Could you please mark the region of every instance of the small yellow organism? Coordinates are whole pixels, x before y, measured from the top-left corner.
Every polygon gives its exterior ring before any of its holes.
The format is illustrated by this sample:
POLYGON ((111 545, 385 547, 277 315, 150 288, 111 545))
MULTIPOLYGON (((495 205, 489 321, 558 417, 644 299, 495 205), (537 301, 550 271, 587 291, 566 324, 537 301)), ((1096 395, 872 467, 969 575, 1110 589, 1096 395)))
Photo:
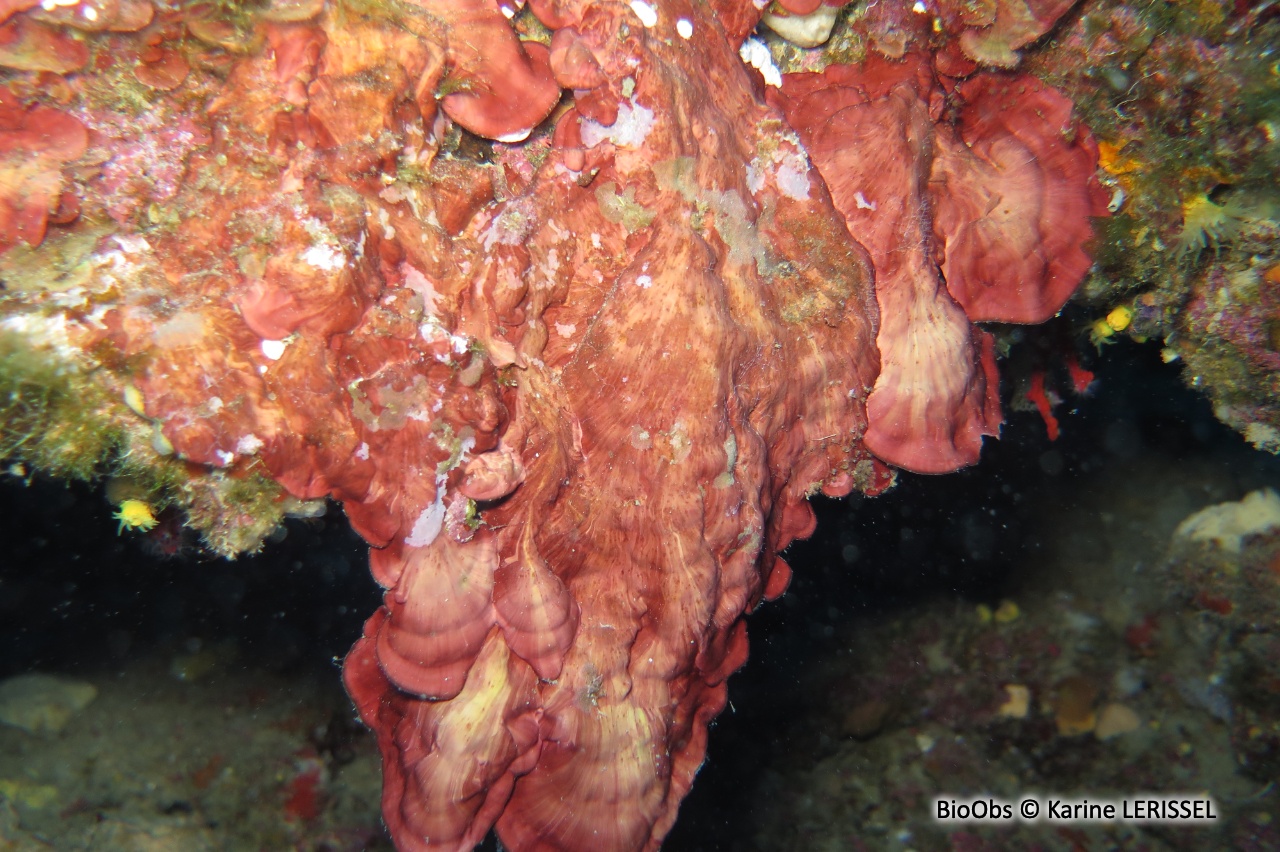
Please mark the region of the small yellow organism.
POLYGON ((1027 686, 1019 684, 1009 684, 1004 687, 1007 699, 997 710, 998 714, 1006 718, 1022 719, 1028 716, 1030 708, 1031 692, 1027 686))
POLYGON ((141 391, 131 383, 126 385, 123 391, 123 400, 129 409, 141 417, 146 418, 145 401, 141 391))
POLYGON ((136 530, 148 531, 154 528, 158 523, 150 507, 146 502, 135 499, 126 499, 120 505, 119 510, 112 516, 119 521, 118 534, 122 533, 125 527, 136 530))
POLYGON ((1109 313, 1105 319, 1109 327, 1118 332, 1125 330, 1131 323, 1133 316, 1133 312, 1129 307, 1121 305, 1115 308, 1109 313))
POLYGON ((1106 317, 1096 321, 1091 325, 1090 338, 1092 343, 1099 348, 1106 343, 1110 343, 1113 336, 1129 327, 1133 317, 1133 310, 1126 306, 1118 306, 1108 313, 1106 317))
POLYGON ((1246 210, 1232 198, 1220 204, 1212 200, 1208 193, 1200 192, 1190 196, 1182 203, 1183 227, 1174 240, 1174 248, 1178 257, 1194 257, 1207 248, 1218 249, 1223 243, 1231 240, 1238 234, 1246 217, 1246 210))
POLYGON ((993 618, 997 623, 1004 624, 1010 623, 1018 619, 1020 615, 1020 610, 1015 602, 1008 600, 1003 600, 993 614, 993 618))

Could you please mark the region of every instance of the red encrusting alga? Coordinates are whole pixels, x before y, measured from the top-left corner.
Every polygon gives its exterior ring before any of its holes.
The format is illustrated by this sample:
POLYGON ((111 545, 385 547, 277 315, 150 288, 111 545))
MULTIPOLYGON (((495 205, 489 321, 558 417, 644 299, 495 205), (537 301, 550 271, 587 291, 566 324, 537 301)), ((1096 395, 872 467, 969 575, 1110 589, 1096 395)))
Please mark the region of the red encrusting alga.
POLYGON ((64 224, 75 219, 79 210, 79 200, 74 192, 65 191, 64 166, 80 158, 87 151, 88 135, 82 122, 62 110, 37 103, 23 103, 10 87, 0 86, 0 253, 21 241, 33 247, 42 243, 49 221, 64 224))
MULTIPOLYGON (((767 101, 737 47, 763 13, 756 3, 530 1, 530 9, 552 33, 549 46, 520 41, 504 16, 522 3, 424 1, 391 12, 280 0, 230 17, 205 4, 151 18, 122 3, 135 33, 106 30, 89 38, 96 54, 63 107, 6 97, 0 104, 0 165, 37 178, 45 193, 11 197, 4 239, 39 245, 69 164, 77 164, 78 233, 88 233, 83 287, 58 297, 16 296, 4 310, 104 364, 157 451, 177 454, 191 474, 224 483, 262 472, 297 499, 336 498, 372 549, 370 568, 386 595, 345 662, 345 683, 384 755, 383 814, 400 849, 467 849, 494 827, 509 849, 656 849, 705 756, 708 724, 726 705, 726 678, 746 660, 745 612, 784 591, 791 572, 779 552, 815 527, 808 495, 882 491, 894 477, 883 462, 937 473, 971 463, 1000 420, 992 340, 973 320, 1038 321, 1061 307, 1085 270, 1093 149, 1062 96, 1029 78, 942 78, 924 53, 791 78, 767 101), (145 93, 145 118, 102 92, 145 93), (549 116, 556 124, 520 145, 549 116)), ((305 819, 310 782, 299 776, 295 810, 305 819)), ((34 27, 33 11, 15 7, 12 21, 34 27)), ((246 520, 228 507, 225 527, 246 520)))
POLYGON ((873 254, 880 311, 880 373, 869 400, 866 444, 879 458, 912 471, 938 474, 978 461, 983 436, 997 434, 1002 419, 991 335, 970 325, 982 321, 1040 323, 1057 312, 1080 283, 1090 263, 1083 247, 1091 235, 1091 217, 1107 213, 1095 176, 1097 148, 1063 96, 1027 75, 979 74, 959 83, 936 73, 928 56, 911 52, 901 62, 872 56, 858 66, 829 66, 824 73, 789 74, 770 98, 800 135, 853 234, 873 254))

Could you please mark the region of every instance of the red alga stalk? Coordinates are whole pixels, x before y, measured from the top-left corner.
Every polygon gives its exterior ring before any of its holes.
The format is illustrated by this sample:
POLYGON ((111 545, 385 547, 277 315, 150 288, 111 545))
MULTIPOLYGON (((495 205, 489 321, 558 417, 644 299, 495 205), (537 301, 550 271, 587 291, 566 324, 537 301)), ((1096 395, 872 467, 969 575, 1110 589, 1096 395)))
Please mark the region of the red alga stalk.
POLYGON ((1056 441, 1060 431, 1060 424, 1053 412, 1053 404, 1048 395, 1045 385, 1045 370, 1041 367, 1035 369, 1031 374, 1028 381, 1027 398, 1032 402, 1045 424, 1049 441, 1056 441))

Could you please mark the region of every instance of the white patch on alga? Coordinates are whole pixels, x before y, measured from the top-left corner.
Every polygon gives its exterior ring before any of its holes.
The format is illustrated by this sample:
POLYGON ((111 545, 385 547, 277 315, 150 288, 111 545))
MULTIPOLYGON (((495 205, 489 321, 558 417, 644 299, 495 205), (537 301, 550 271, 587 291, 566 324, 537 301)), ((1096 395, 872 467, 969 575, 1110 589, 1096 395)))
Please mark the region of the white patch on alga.
POLYGON ((631 0, 630 7, 646 28, 651 28, 656 25, 658 18, 657 10, 650 4, 641 0, 631 0))
POLYGON ((249 434, 241 438, 236 445, 235 452, 239 454, 249 456, 257 454, 263 447, 264 443, 260 438, 253 434, 249 434))
POLYGON ((205 317, 196 311, 179 311, 163 321, 155 323, 152 330, 152 338, 159 348, 182 348, 189 347, 199 342, 205 336, 205 317))
POLYGON ((606 127, 591 119, 583 120, 581 124, 581 135, 584 145, 589 148, 597 145, 606 140, 621 148, 640 148, 655 124, 655 116, 652 110, 631 101, 619 103, 617 118, 614 123, 606 127))
POLYGON ((287 344, 285 340, 274 340, 269 339, 261 341, 260 346, 262 352, 264 356, 273 361, 279 360, 284 354, 287 344))
POLYGON ((433 317, 438 315, 438 307, 441 297, 430 280, 421 272, 406 261, 401 263, 400 271, 404 277, 405 286, 417 293, 423 298, 423 307, 426 314, 433 317))
POLYGON ((778 190, 786 197, 796 200, 809 200, 811 187, 809 177, 810 163, 798 139, 793 136, 789 139, 784 136, 783 141, 791 144, 777 147, 769 157, 762 159, 758 154, 746 168, 746 181, 748 189, 753 195, 758 194, 772 171, 778 190))
POLYGON ((560 263, 556 249, 553 248, 548 250, 542 269, 548 278, 555 278, 559 269, 560 263))
POLYGON ((114 235, 113 239, 124 253, 134 255, 142 254, 151 250, 151 247, 148 242, 144 237, 133 235, 114 235))
POLYGON ((449 471, 467 461, 475 444, 475 438, 468 436, 459 440, 456 455, 451 459, 452 464, 447 467, 443 464, 439 466, 436 478, 436 497, 434 502, 420 513, 405 541, 408 546, 423 547, 430 545, 441 532, 446 514, 444 498, 449 471))
POLYGON ((109 305, 103 304, 97 306, 89 313, 83 316, 82 321, 87 324, 101 330, 106 330, 107 327, 103 320, 114 308, 109 305))
MULTIPOLYGON (((124 291, 137 286, 138 282, 145 279, 147 268, 144 264, 148 259, 144 256, 151 253, 151 246, 143 237, 115 235, 112 239, 120 248, 103 250, 90 256, 88 262, 95 272, 94 291, 103 292, 114 287, 124 291)), ((58 306, 88 308, 86 288, 74 287, 66 290, 49 294, 50 301, 58 306)))
POLYGON ((470 347, 470 339, 464 335, 458 335, 452 334, 440 324, 438 318, 430 316, 418 327, 421 338, 428 343, 443 342, 447 344, 447 352, 437 352, 434 357, 438 362, 448 364, 453 363, 453 355, 463 355, 470 347))
POLYGON ((561 323, 557 322, 553 324, 556 331, 562 338, 570 338, 576 331, 576 324, 572 323, 561 323))
POLYGON ((649 289, 653 283, 651 276, 647 275, 641 275, 636 277, 636 284, 642 289, 649 289))
MULTIPOLYGON (((383 188, 378 194, 379 198, 392 204, 396 204, 408 200, 408 196, 405 191, 404 187, 396 183, 391 183, 383 188)), ((406 159, 411 158, 413 154, 405 153, 401 153, 406 159)), ((392 179, 388 177, 385 179, 392 179)))
POLYGON ((301 258, 304 262, 316 268, 331 272, 341 270, 346 264, 346 256, 341 250, 327 243, 318 243, 310 247, 302 253, 301 258))
POLYGON ((419 333, 421 337, 425 342, 430 343, 447 336, 447 332, 436 317, 428 316, 425 322, 421 323, 419 329, 419 333))
POLYGON ((405 544, 414 547, 425 547, 431 544, 438 536, 442 528, 445 515, 445 507, 443 501, 443 490, 438 488, 435 502, 423 510, 416 519, 409 534, 405 539, 405 544))
POLYGON ((794 200, 807 200, 810 196, 810 184, 808 176, 808 163, 806 158, 797 152, 792 152, 784 157, 778 168, 777 179, 779 190, 783 195, 794 200))
POLYGON ((367 442, 362 442, 357 448, 354 453, 354 455, 357 459, 364 460, 369 460, 370 448, 367 442))
POLYGON ((676 29, 681 38, 687 40, 691 38, 693 33, 693 25, 691 21, 683 18, 677 20, 676 29))
POLYGON ((638 425, 631 426, 631 436, 630 443, 635 449, 642 450, 649 450, 652 446, 652 437, 649 431, 638 425))
POLYGON ((854 194, 854 198, 857 208, 860 209, 874 211, 877 209, 877 204, 867 200, 861 191, 859 191, 854 194))
POLYGON ((215 450, 214 453, 223 466, 229 466, 234 462, 235 458, 234 453, 221 450, 215 450))
MULTIPOLYGON (((383 238, 389 241, 395 239, 396 231, 391 223, 389 213, 383 208, 377 208, 377 215, 379 224, 383 229, 383 238)), ((363 239, 363 232, 361 236, 363 239)))
MULTIPOLYGON (((534 212, 531 202, 526 199, 517 199, 505 207, 493 217, 480 239, 484 248, 488 252, 495 245, 522 245, 529 235, 534 212)), ((460 270, 465 274, 469 271, 467 267, 460 270)))

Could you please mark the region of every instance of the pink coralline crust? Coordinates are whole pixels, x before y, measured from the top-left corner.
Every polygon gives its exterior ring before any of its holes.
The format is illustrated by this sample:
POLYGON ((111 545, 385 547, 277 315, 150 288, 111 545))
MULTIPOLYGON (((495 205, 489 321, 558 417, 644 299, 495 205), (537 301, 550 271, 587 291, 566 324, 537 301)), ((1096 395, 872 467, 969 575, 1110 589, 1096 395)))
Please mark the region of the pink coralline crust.
POLYGON ((708 4, 715 22, 731 43, 736 49, 750 35, 760 21, 772 0, 708 0, 708 4))
POLYGON ((1222 341, 1221 347, 1246 366, 1251 375, 1268 376, 1280 375, 1280 353, 1275 344, 1275 330, 1280 324, 1280 289, 1271 278, 1262 278, 1257 285, 1241 284, 1259 273, 1255 269, 1243 274, 1232 270, 1224 264, 1216 262, 1207 267, 1195 280, 1192 293, 1180 320, 1188 335, 1222 341))
MULTIPOLYGON (((475 664, 485 672, 485 678, 469 678, 455 702, 487 709, 484 727, 469 728, 427 717, 421 727, 406 713, 408 700, 393 691, 386 702, 371 702, 361 708, 363 720, 374 729, 387 734, 379 738, 383 753, 383 815, 402 848, 465 850, 478 846, 506 806, 517 774, 528 772, 537 760, 539 741, 537 718, 537 679, 532 669, 512 655, 503 642, 486 642, 475 664), (424 733, 431 735, 432 749, 416 745, 424 733), (395 739, 405 742, 410 753, 402 754, 395 746, 395 739), (414 826, 412 835, 405 827, 414 826)), ((373 695, 387 690, 386 677, 373 654, 350 654, 344 664, 344 680, 352 695, 373 695)), ((366 623, 364 643, 371 642, 382 627, 386 616, 380 610, 366 623)))
POLYGON ((1041 323, 1056 314, 1075 290, 1092 264, 1084 249, 1092 234, 1091 218, 1108 215, 1105 193, 1096 177, 1098 150, 1092 135, 1074 115, 1071 100, 1029 75, 1003 76, 984 73, 961 83, 955 91, 961 105, 956 126, 964 147, 952 143, 943 150, 934 169, 936 209, 933 228, 944 254, 942 269, 949 290, 974 322, 1041 323))
POLYGON ((457 542, 447 534, 424 546, 404 545, 397 549, 398 563, 376 570, 380 581, 390 587, 386 595, 386 623, 376 635, 376 655, 383 673, 401 690, 433 700, 453 699, 461 691, 468 675, 495 622, 495 573, 499 565, 498 543, 495 534, 485 529, 465 542, 457 542))
MULTIPOLYGON (((602 4, 590 8, 555 45, 599 69, 601 90, 619 91, 626 76, 635 84, 613 126, 588 121, 594 180, 585 180, 553 151, 516 195, 481 212, 459 238, 486 258, 468 284, 462 322, 497 362, 522 365, 515 411, 502 441, 524 460, 525 477, 510 498, 485 511, 501 555, 492 580, 492 612, 476 597, 476 633, 419 609, 450 595, 399 597, 405 577, 380 557, 379 576, 396 590, 350 656, 348 684, 363 714, 379 731, 385 759, 401 767, 388 776, 383 811, 405 849, 465 846, 483 833, 486 806, 441 799, 458 786, 444 777, 488 775, 487 790, 511 790, 495 825, 509 848, 653 848, 664 836, 704 754, 706 722, 724 706, 724 678, 745 659, 744 608, 784 587, 789 572, 774 554, 786 542, 813 529, 804 493, 857 461, 862 391, 873 375, 867 260, 840 224, 793 142, 779 142, 780 120, 752 98, 750 81, 729 43, 672 41, 675 14, 688 15, 696 29, 715 26, 692 7, 664 9, 658 27, 639 32, 626 5, 602 4), (432 733, 465 724, 504 732, 488 746, 444 764, 432 733), (448 674, 462 653, 475 659, 457 698, 439 701, 437 673, 448 674), (779 189, 779 162, 796 167, 809 189, 779 189), (822 247, 789 272, 776 267, 776 258, 795 256, 801 242, 822 247), (747 186, 745 164, 761 157, 762 185, 747 186), (467 697, 474 682, 493 685, 483 708, 467 697), (535 757, 525 752, 528 729, 540 743, 535 757), (421 657, 416 668, 403 664, 409 647, 421 657)), ((425 547, 448 554, 479 546, 476 539, 457 545, 445 532, 425 547)))
POLYGON ((84 67, 89 57, 88 49, 85 44, 58 28, 33 19, 25 14, 19 14, 0 26, 0 66, 22 71, 64 73, 76 71, 84 67))
POLYGON ((983 2, 968 0, 939 0, 927 3, 923 11, 917 11, 915 0, 883 0, 868 5, 854 23, 855 28, 866 34, 875 50, 886 58, 901 59, 910 49, 923 50, 936 46, 938 32, 946 36, 934 58, 938 72, 953 76, 965 76, 981 66, 992 68, 1014 68, 1020 61, 1019 51, 1045 35, 1078 0, 987 0, 983 2))
POLYGON ((265 28, 268 44, 274 54, 275 68, 274 75, 284 99, 295 106, 306 107, 309 101, 308 87, 314 78, 317 65, 326 45, 327 39, 322 28, 302 23, 270 23, 265 28))
POLYGON ((190 66, 178 51, 172 47, 163 47, 157 46, 143 53, 145 58, 136 65, 132 71, 134 78, 147 87, 163 91, 169 91, 181 85, 190 73, 190 66))
POLYGON ((835 8, 839 8, 848 4, 851 0, 774 0, 769 4, 765 5, 765 11, 771 11, 775 14, 780 12, 786 15, 799 16, 809 15, 818 10, 819 7, 824 5, 835 8))
POLYGON ((419 5, 430 14, 444 22, 447 32, 447 58, 449 69, 442 86, 441 106, 452 119, 472 132, 489 139, 516 141, 524 138, 551 113, 561 94, 550 73, 547 49, 540 44, 519 42, 494 0, 419 0, 419 5))
MULTIPOLYGON (((285 221, 281 223, 279 236, 289 245, 308 246, 303 250, 274 255, 265 259, 260 272, 250 279, 243 295, 235 302, 245 323, 264 340, 282 340, 299 331, 309 331, 322 336, 339 333, 353 327, 367 308, 368 297, 344 275, 333 275, 334 271, 350 264, 349 246, 339 237, 331 241, 326 237, 307 245, 311 237, 306 226, 311 223, 285 221)), ((317 222, 327 231, 335 232, 334 223, 317 222)))
POLYGON ((770 96, 784 110, 826 181, 850 231, 870 250, 877 275, 876 292, 882 318, 877 343, 881 357, 880 373, 868 402, 869 427, 864 442, 878 457, 897 466, 923 473, 943 473, 978 461, 983 436, 997 434, 1002 417, 989 335, 973 334, 969 318, 948 292, 934 257, 934 241, 929 219, 932 205, 930 177, 935 152, 944 146, 935 125, 942 97, 925 62, 892 63, 872 58, 863 67, 833 66, 822 74, 786 75, 781 93, 770 96))
POLYGON ((579 21, 586 3, 582 0, 529 0, 529 6, 533 13, 543 25, 552 30, 557 30, 574 24, 579 21))
POLYGON ((1078 0, 995 0, 985 6, 980 14, 971 14, 975 7, 969 0, 945 0, 940 4, 945 28, 958 35, 959 44, 966 57, 982 65, 990 67, 1011 68, 1017 65, 1020 58, 1017 51, 1041 38, 1078 0))
POLYGON ((564 88, 579 90, 595 89, 606 84, 607 80, 594 56, 581 39, 574 28, 567 26, 556 31, 552 38, 549 59, 550 67, 557 83, 564 88))
POLYGON ((28 15, 33 19, 48 24, 77 30, 88 33, 101 32, 135 32, 142 29, 152 22, 155 16, 155 9, 149 0, 83 0, 79 2, 47 7, 39 3, 27 5, 26 0, 18 0, 21 4, 33 9, 28 15))
POLYGON ((190 116, 173 114, 163 104, 138 117, 113 110, 82 111, 79 116, 92 133, 91 151, 102 159, 100 176, 93 186, 101 204, 114 220, 122 224, 128 223, 152 203, 163 203, 178 194, 186 174, 185 162, 192 152, 212 141, 208 129, 190 116))
MULTIPOLYGON (((294 494, 346 499, 352 523, 370 541, 384 545, 413 522, 436 495, 436 464, 449 458, 463 439, 478 453, 494 446, 504 411, 491 384, 477 383, 478 373, 460 378, 457 347, 443 327, 432 337, 405 315, 417 296, 407 288, 372 304, 385 282, 403 283, 406 269, 434 278, 450 253, 445 233, 428 240, 403 196, 388 204, 377 197, 390 192, 376 176, 392 152, 414 155, 427 137, 413 102, 413 79, 386 70, 426 68, 430 43, 396 27, 382 34, 362 20, 348 20, 343 28, 269 24, 287 34, 273 49, 236 61, 224 79, 204 74, 189 84, 207 116, 176 150, 180 172, 193 177, 160 208, 183 210, 176 233, 130 242, 119 255, 142 270, 130 276, 134 298, 107 317, 108 339, 121 351, 138 355, 143 370, 133 378, 175 449, 192 462, 233 470, 257 462, 294 494), (329 82, 345 96, 313 103, 310 95, 329 82), (383 224, 369 230, 366 197, 381 207, 383 224), (389 150, 381 131, 394 125, 400 136, 389 150), (301 110, 292 80, 301 81, 308 100, 301 110), (367 123, 352 139, 332 130, 367 123), (456 387, 448 406, 440 402, 444 387, 456 387), (369 101, 400 106, 373 113, 369 101), (407 458, 407 463, 378 464, 387 457, 407 458), (388 78, 402 87, 388 98, 388 78), (431 452, 410 449, 415 442, 436 448, 431 452), (288 340, 277 352, 263 345, 288 340), (305 57, 279 65, 279 56, 305 57), (308 46, 323 43, 323 58, 308 46)), ((84 189, 90 207, 112 209, 150 187, 113 184, 106 170, 84 189)), ((460 197, 446 188, 464 181, 446 170, 436 189, 443 203, 460 197)), ((177 101, 158 99, 157 113, 199 114, 177 101)), ((130 140, 110 141, 111 151, 130 151, 130 140)), ((429 205, 417 208, 437 220, 449 218, 429 205)))
POLYGON ((148 0, 86 0, 82 2, 45 7, 36 0, 5 0, 0 3, 0 66, 21 71, 66 74, 83 69, 90 56, 88 44, 73 33, 116 32, 134 32, 148 25, 154 17, 154 8, 148 0))
POLYGON ((801 16, 810 14, 817 10, 823 4, 823 0, 775 0, 777 6, 788 14, 801 16))
POLYGON ((890 464, 923 473, 943 473, 978 461, 984 435, 997 435, 1002 418, 990 335, 970 328, 974 321, 1041 322, 1056 313, 1081 281, 1091 262, 1082 249, 1091 235, 1090 216, 1105 214, 1095 176, 1097 148, 1063 96, 1032 78, 982 74, 963 83, 949 96, 924 56, 912 52, 902 63, 871 57, 861 67, 833 66, 821 74, 788 74, 780 93, 771 95, 800 134, 855 237, 870 249, 877 272, 877 296, 882 318, 878 340, 882 368, 868 403, 866 446, 890 464))
POLYGON ((580 609, 565 584, 539 555, 530 529, 526 528, 514 551, 494 573, 493 605, 496 621, 503 631, 508 646, 519 657, 529 663, 543 681, 554 681, 559 677, 579 624, 580 609))
POLYGON ((491 452, 473 458, 466 466, 464 479, 459 486, 459 491, 467 498, 480 502, 489 502, 508 496, 525 478, 525 469, 518 455, 504 444, 491 452))
POLYGON ((82 157, 87 148, 88 134, 83 124, 73 116, 54 108, 38 104, 24 105, 8 87, 0 86, 0 252, 6 251, 20 241, 32 246, 42 243, 51 216, 67 221, 59 214, 65 183, 62 167, 82 157))
POLYGON ((6 21, 16 13, 25 11, 39 5, 40 0, 0 0, 0 24, 6 21))

